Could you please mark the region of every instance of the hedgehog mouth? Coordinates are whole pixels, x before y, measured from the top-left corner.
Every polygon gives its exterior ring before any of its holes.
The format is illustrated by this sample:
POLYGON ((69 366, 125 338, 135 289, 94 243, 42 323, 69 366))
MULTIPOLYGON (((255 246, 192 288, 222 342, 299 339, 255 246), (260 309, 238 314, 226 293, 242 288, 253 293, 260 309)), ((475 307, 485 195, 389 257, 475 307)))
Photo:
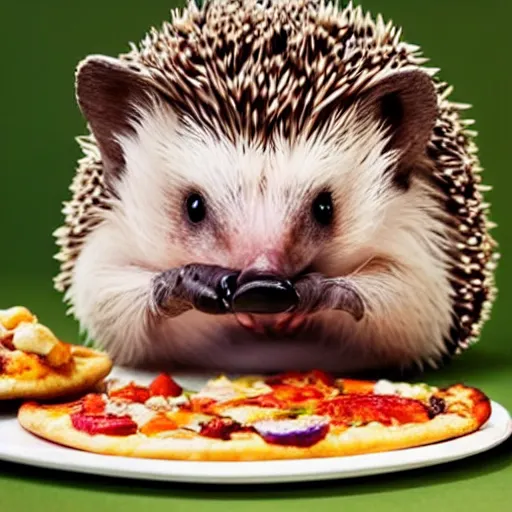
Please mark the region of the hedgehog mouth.
MULTIPOLYGON (((309 315, 303 312, 294 312, 292 308, 284 312, 273 312, 271 307, 269 312, 263 312, 267 308, 266 303, 261 312, 247 310, 243 312, 239 311, 234 311, 234 315, 239 324, 247 330, 256 334, 262 335, 270 339, 275 338, 291 337, 304 326, 309 315)), ((314 268, 310 265, 304 268, 289 281, 292 286, 294 281, 312 272, 314 268)))
POLYGON ((269 338, 276 338, 291 337, 299 331, 305 324, 307 320, 307 315, 291 313, 267 314, 259 314, 240 313, 234 315, 240 325, 251 332, 265 336, 269 338))

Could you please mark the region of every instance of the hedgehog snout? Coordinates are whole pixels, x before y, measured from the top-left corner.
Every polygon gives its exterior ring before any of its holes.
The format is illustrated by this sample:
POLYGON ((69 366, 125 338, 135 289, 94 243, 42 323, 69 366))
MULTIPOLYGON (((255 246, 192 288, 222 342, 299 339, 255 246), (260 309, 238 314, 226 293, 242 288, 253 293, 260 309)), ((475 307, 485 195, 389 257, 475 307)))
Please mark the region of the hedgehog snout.
POLYGON ((294 308, 298 302, 298 296, 291 282, 277 275, 255 271, 242 274, 243 279, 237 283, 237 289, 232 300, 232 306, 235 313, 270 314, 275 314, 287 312, 294 308))
POLYGON ((232 299, 232 308, 235 313, 240 313, 274 315, 292 310, 298 304, 298 297, 291 282, 287 277, 287 270, 286 259, 282 251, 272 248, 265 248, 260 254, 250 259, 237 277, 236 290, 232 299))

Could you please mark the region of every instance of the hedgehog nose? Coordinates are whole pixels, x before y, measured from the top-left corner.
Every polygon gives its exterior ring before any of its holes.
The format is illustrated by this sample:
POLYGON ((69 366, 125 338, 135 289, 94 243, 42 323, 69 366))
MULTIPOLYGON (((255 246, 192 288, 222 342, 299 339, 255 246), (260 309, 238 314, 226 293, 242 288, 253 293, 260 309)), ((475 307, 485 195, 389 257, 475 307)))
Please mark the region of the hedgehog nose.
POLYGON ((246 271, 241 274, 237 282, 237 289, 232 300, 232 307, 235 313, 270 314, 276 314, 289 311, 297 305, 298 301, 298 297, 291 282, 276 275, 259 271, 246 271))

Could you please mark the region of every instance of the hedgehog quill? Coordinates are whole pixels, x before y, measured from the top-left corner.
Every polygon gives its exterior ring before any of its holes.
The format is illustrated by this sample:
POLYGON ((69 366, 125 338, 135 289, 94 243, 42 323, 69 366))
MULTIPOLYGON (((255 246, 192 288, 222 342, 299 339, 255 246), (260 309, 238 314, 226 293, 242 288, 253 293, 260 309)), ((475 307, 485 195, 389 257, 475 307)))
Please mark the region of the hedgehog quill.
POLYGON ((236 372, 298 370, 316 367, 335 372, 437 366, 477 341, 496 296, 494 275, 498 254, 491 231, 474 136, 461 112, 469 106, 451 101, 452 87, 438 79, 438 70, 428 67, 419 47, 403 42, 399 28, 356 7, 311 0, 211 0, 172 11, 172 18, 117 58, 92 54, 79 64, 76 75, 76 98, 91 133, 78 139, 83 152, 71 187, 72 197, 64 206, 65 223, 56 232, 61 268, 54 282, 87 335, 105 348, 118 365, 190 367, 236 372))

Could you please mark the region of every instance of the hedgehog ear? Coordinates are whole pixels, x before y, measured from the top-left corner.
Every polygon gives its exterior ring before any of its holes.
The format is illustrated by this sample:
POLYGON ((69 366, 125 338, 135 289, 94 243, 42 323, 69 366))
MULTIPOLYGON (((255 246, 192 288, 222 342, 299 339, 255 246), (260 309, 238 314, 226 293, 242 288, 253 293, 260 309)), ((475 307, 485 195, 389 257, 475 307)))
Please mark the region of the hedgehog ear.
POLYGON ((425 151, 432 134, 438 112, 436 91, 431 77, 423 71, 414 70, 410 71, 398 71, 381 79, 370 87, 363 96, 363 108, 368 108, 379 120, 383 121, 390 131, 391 138, 388 149, 397 149, 401 151, 400 169, 408 169, 425 151))
POLYGON ((117 59, 100 56, 91 56, 84 60, 78 67, 76 75, 76 95, 78 104, 82 113, 86 119, 99 147, 102 159, 104 174, 107 185, 112 186, 114 180, 118 178, 122 172, 125 164, 122 148, 117 139, 118 136, 134 133, 133 123, 137 118, 139 114, 135 107, 148 106, 151 100, 151 91, 156 92, 140 70, 117 59))

